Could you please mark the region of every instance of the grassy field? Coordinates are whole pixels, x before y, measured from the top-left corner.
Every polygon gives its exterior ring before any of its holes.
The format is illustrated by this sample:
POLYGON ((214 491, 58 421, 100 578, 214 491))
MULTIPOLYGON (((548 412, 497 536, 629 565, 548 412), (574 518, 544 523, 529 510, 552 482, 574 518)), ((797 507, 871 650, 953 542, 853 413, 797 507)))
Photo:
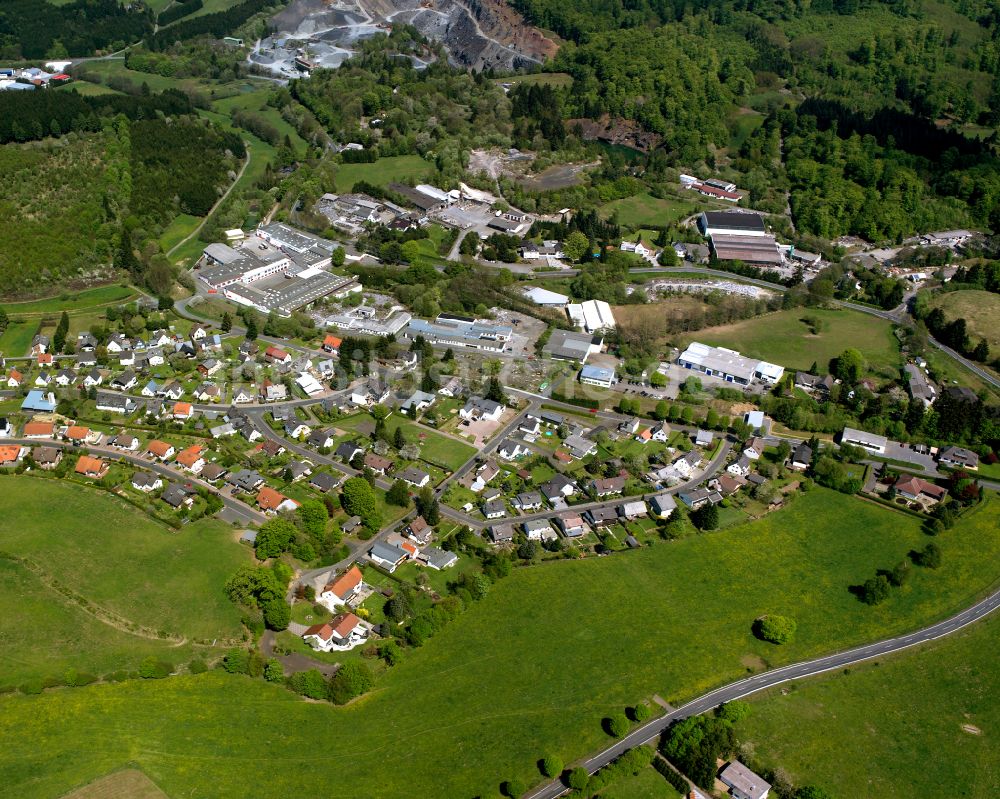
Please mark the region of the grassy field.
POLYGON ((992 565, 1000 554, 1000 502, 995 500, 973 512, 939 540, 944 564, 933 573, 919 571, 885 603, 873 608, 861 604, 847 589, 927 542, 916 520, 850 497, 816 489, 758 523, 599 559, 556 561, 516 572, 492 588, 489 595, 386 674, 370 695, 346 708, 299 701, 283 689, 220 674, 74 690, 36 698, 0 697, 0 732, 6 743, 0 778, 16 794, 53 797, 131 761, 171 795, 256 796, 496 796, 500 781, 515 775, 537 781, 536 758, 551 750, 569 762, 608 742, 599 724, 608 713, 658 693, 675 705, 713 686, 761 668, 800 659, 917 627, 968 603, 997 581, 992 565), (789 614, 798 620, 797 640, 779 649, 756 640, 750 633, 751 620, 763 613, 789 614))
POLYGON ((131 287, 118 284, 113 284, 80 291, 66 292, 59 295, 41 299, 18 302, 4 302, 0 304, 10 316, 51 314, 60 313, 64 310, 71 314, 97 308, 102 308, 136 298, 137 292, 131 287))
MULTIPOLYGON (((415 442, 420 445, 421 455, 423 459, 453 471, 475 454, 476 449, 470 445, 433 431, 417 424, 398 413, 386 418, 386 430, 393 436, 397 428, 402 426, 408 442, 415 442)), ((368 414, 361 414, 336 421, 336 428, 367 434, 374 428, 374 422, 368 414)))
POLYGON ((969 799, 991 799, 1000 783, 1000 750, 995 739, 1000 731, 1000 671, 996 667, 996 653, 1000 643, 1000 618, 995 614, 989 619, 939 642, 889 658, 798 684, 790 691, 775 690, 753 701, 753 714, 737 728, 740 739, 751 742, 764 763, 787 770, 795 782, 817 784, 838 797, 878 796, 882 799, 907 799, 911 797, 960 796, 969 799))
POLYGON ((426 178, 433 170, 432 165, 425 161, 419 155, 406 155, 382 158, 373 163, 343 164, 338 166, 336 176, 336 191, 342 193, 352 192, 355 182, 362 181, 383 187, 392 182, 410 179, 419 180, 426 178))
POLYGON ((27 354, 37 327, 37 322, 10 322, 0 337, 0 353, 9 356, 21 356, 27 354))
POLYGON ((60 595, 44 587, 48 580, 57 580, 99 610, 149 629, 188 639, 210 640, 240 635, 239 613, 220 590, 226 579, 248 556, 233 539, 233 529, 214 521, 196 522, 174 532, 152 521, 127 504, 93 488, 53 480, 5 476, 0 487, 0 517, 5 520, 0 538, 1 551, 30 561, 31 567, 2 562, 11 580, 0 582, 0 601, 13 612, 0 615, 1 636, 5 678, 60 673, 73 664, 102 674, 130 661, 133 669, 144 654, 168 650, 172 643, 150 640, 117 629, 122 625, 102 623, 60 595), (25 598, 23 614, 19 604, 25 598))
POLYGON ((656 198, 646 192, 634 196, 610 202, 600 208, 601 215, 606 218, 617 215, 618 223, 631 231, 650 225, 668 225, 686 217, 695 212, 697 203, 677 200, 656 198))
POLYGON ((996 323, 1000 316, 1000 295, 985 291, 973 290, 962 290, 939 294, 930 301, 930 307, 940 307, 949 321, 960 318, 965 318, 970 339, 974 342, 985 339, 993 351, 1000 349, 1000 328, 996 323))
POLYGON ((872 370, 895 370, 899 363, 898 347, 889 322, 876 317, 845 310, 792 309, 727 325, 704 329, 684 337, 684 344, 694 340, 709 344, 729 347, 749 356, 759 358, 791 368, 807 370, 814 361, 825 371, 830 360, 846 348, 855 347, 863 353, 872 370), (813 336, 802 318, 808 314, 822 320, 823 328, 819 334, 813 336))

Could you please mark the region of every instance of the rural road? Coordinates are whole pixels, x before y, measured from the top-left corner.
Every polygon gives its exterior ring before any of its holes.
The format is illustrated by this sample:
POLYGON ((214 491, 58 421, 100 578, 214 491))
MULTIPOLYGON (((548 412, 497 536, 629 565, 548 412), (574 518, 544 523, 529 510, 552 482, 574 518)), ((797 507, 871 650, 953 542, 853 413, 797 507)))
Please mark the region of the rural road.
MULTIPOLYGON (((779 668, 743 679, 712 691, 663 716, 650 721, 581 764, 591 774, 608 764, 626 751, 654 740, 675 721, 704 713, 723 703, 733 701, 789 681, 802 679, 845 667, 870 659, 895 653, 951 634, 981 619, 1000 607, 1000 589, 974 605, 940 622, 902 636, 862 646, 842 652, 779 668)), ((526 795, 526 799, 554 799, 569 790, 558 780, 546 784, 526 795)))

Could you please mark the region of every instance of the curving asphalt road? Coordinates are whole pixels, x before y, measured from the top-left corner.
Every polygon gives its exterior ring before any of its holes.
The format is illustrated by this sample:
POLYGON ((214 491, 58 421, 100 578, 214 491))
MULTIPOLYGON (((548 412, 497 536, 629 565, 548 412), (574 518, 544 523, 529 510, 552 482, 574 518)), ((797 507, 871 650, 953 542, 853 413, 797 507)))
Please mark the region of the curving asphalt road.
MULTIPOLYGON (((842 652, 779 668, 743 679, 709 692, 674 710, 641 726, 624 738, 580 764, 591 774, 608 764, 627 750, 654 740, 675 721, 704 713, 723 703, 733 701, 789 681, 802 679, 845 667, 870 659, 895 653, 951 634, 995 611, 1000 605, 1000 589, 972 606, 940 622, 902 636, 862 646, 842 652)), ((526 795, 527 799, 554 799, 569 790, 558 780, 543 785, 526 795)))

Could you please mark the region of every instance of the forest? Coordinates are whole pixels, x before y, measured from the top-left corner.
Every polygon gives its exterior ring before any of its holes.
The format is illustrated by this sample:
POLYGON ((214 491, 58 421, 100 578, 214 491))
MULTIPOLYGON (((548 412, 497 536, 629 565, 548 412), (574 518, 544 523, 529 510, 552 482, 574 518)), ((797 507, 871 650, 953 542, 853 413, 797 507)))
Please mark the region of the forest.
POLYGON ((5 0, 0 5, 0 59, 34 59, 88 56, 106 50, 116 50, 139 40, 152 31, 153 25, 152 15, 142 3, 123 4, 116 0, 78 0, 58 5, 42 0, 5 0))
POLYGON ((231 33, 257 14, 267 9, 281 5, 281 0, 242 0, 244 1, 222 11, 182 20, 166 28, 162 28, 146 37, 147 46, 152 50, 161 50, 175 43, 204 35, 220 38, 231 33))

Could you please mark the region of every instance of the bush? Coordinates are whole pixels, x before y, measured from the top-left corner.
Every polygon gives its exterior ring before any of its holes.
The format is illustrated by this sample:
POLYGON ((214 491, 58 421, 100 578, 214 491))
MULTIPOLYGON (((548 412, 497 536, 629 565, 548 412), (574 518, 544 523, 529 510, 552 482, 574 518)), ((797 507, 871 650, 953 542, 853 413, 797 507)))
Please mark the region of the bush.
POLYGON ((288 685, 290 689, 299 694, 314 699, 322 699, 326 697, 327 691, 327 687, 325 679, 322 673, 315 669, 293 674, 288 680, 288 685))
POLYGON ((932 542, 923 549, 918 552, 912 553, 911 557, 916 564, 922 567, 934 569, 939 568, 941 564, 942 558, 940 547, 936 544, 932 542))
POLYGON ((751 707, 748 703, 740 701, 734 701, 722 704, 716 712, 717 717, 728 721, 733 724, 735 724, 749 716, 751 712, 751 707))
POLYGON ((862 586, 860 592, 860 598, 865 604, 872 605, 876 605, 888 598, 891 590, 891 585, 888 579, 885 575, 879 574, 865 582, 862 586))
POLYGON ((280 661, 273 658, 268 660, 265 665, 263 675, 266 682, 279 683, 284 680, 284 670, 280 661))
POLYGON ((139 676, 144 679, 161 679, 169 676, 173 670, 172 664, 158 659, 153 656, 149 656, 142 661, 139 668, 139 676))
POLYGON ((291 618, 291 607, 282 599, 274 599, 267 602, 263 607, 265 625, 271 630, 280 631, 287 629, 291 618))
POLYGON ((370 669, 365 663, 349 662, 339 668, 330 681, 328 693, 330 700, 337 704, 345 704, 354 698, 370 690, 374 683, 374 678, 370 669))
POLYGON ((589 783, 590 776, 585 768, 579 766, 571 770, 568 779, 568 786, 575 790, 584 791, 589 783))
POLYGON ((616 713, 605 720, 605 729, 612 737, 621 738, 627 734, 630 726, 627 718, 624 713, 616 713))
POLYGON ((554 754, 548 754, 540 761, 540 770, 544 776, 554 778, 558 776, 562 773, 564 766, 562 759, 554 754))
POLYGON ((194 659, 188 664, 188 669, 191 674, 201 674, 207 671, 207 666, 204 660, 200 659, 194 659))
POLYGON ((505 781, 501 787, 503 794, 511 799, 517 799, 525 793, 526 789, 524 782, 520 779, 515 777, 505 781))
POLYGON ((631 715, 634 721, 641 723, 649 719, 651 715, 651 709, 645 703, 641 703, 632 708, 631 715))
POLYGON ((249 666, 250 654, 247 650, 235 649, 225 655, 222 662, 222 667, 227 673, 234 674, 249 674, 249 666))
POLYGON ((795 633, 797 625, 794 619, 778 615, 767 615, 758 618, 754 621, 752 629, 755 636, 760 639, 779 645, 789 642, 795 633))

